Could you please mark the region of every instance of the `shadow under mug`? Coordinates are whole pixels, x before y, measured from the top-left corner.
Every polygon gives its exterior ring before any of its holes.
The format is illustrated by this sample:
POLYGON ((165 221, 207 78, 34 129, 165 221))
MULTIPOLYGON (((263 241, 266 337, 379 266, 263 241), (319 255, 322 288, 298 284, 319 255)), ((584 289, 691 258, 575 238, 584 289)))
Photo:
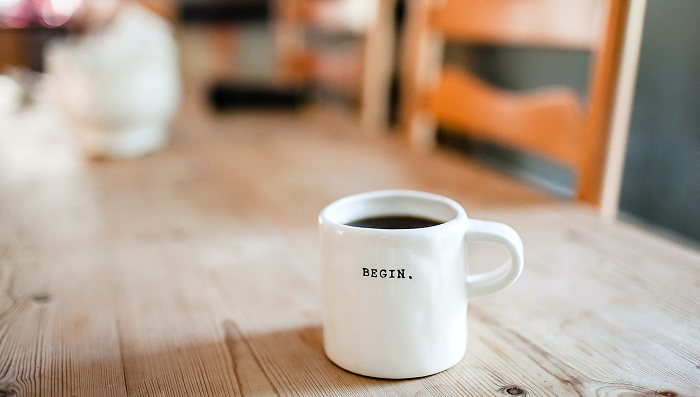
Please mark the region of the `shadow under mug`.
POLYGON ((323 320, 324 348, 329 360, 348 371, 372 377, 397 379, 427 376, 450 368, 464 358, 467 342, 467 301, 471 299, 495 293, 512 284, 521 274, 523 267, 523 246, 519 235, 509 226, 499 223, 468 218, 463 208, 453 200, 435 194, 406 190, 383 190, 353 195, 334 202, 321 211, 319 219, 323 289, 323 320), (510 261, 491 271, 474 275, 466 275, 466 243, 475 241, 488 241, 502 244, 510 254, 510 261), (436 220, 438 225, 409 229, 386 229, 351 226, 347 224, 360 219, 383 216, 411 216, 436 220))

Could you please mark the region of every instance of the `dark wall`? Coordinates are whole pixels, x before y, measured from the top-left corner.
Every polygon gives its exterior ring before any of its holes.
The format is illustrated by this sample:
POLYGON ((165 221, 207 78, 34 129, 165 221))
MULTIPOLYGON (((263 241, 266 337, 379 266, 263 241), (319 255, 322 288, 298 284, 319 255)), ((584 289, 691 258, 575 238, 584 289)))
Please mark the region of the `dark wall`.
POLYGON ((649 0, 647 10, 640 60, 639 72, 632 118, 621 198, 621 211, 636 218, 679 234, 700 243, 700 18, 700 0, 649 0))

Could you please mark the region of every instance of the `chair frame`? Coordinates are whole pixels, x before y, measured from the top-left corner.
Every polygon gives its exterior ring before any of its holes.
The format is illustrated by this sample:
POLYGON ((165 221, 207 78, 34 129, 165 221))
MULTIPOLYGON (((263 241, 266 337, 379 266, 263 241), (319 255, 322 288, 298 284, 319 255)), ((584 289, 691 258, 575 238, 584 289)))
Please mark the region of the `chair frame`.
POLYGON ((598 206, 600 202, 609 131, 630 0, 574 0, 566 2, 559 0, 412 0, 407 2, 408 11, 402 51, 402 129, 407 132, 412 146, 424 150, 434 146, 436 125, 443 125, 463 130, 469 128, 469 135, 535 153, 572 167, 577 175, 576 198, 598 206), (441 67, 444 39, 466 43, 587 50, 592 52, 587 102, 583 104, 573 90, 547 88, 521 93, 510 92, 493 87, 464 72, 441 67), (597 6, 595 14, 582 12, 577 7, 597 6), (538 16, 542 12, 557 16, 553 23, 538 16), (547 127, 554 127, 557 133, 546 134, 547 127), (509 19, 509 23, 497 23, 498 18, 509 19), (590 28, 597 18, 599 30, 590 28), (491 130, 486 122, 499 124, 491 130), (529 129, 522 127, 526 123, 533 124, 529 129), (545 131, 544 135, 538 135, 535 131, 545 131))
MULTIPOLYGON (((361 71, 358 76, 359 81, 347 81, 349 76, 342 78, 345 84, 359 83, 360 115, 362 129, 369 135, 385 132, 389 125, 389 109, 391 82, 394 69, 395 28, 394 15, 397 0, 377 0, 376 18, 367 29, 361 32, 354 32, 362 42, 361 71)), ((301 39, 303 30, 314 25, 326 30, 340 32, 347 30, 342 21, 332 21, 314 20, 315 8, 333 4, 333 0, 276 0, 276 52, 280 58, 280 80, 288 82, 309 80, 314 81, 317 77, 316 65, 323 56, 320 51, 308 48, 301 39)))

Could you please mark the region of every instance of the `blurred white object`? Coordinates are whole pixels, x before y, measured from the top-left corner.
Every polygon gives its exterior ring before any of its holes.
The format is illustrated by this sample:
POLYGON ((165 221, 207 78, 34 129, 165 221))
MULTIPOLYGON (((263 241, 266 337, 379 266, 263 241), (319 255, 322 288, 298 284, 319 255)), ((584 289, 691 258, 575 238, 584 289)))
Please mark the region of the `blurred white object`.
POLYGON ((318 21, 322 25, 327 25, 333 27, 342 26, 358 34, 366 31, 376 22, 379 6, 379 0, 326 0, 317 4, 318 8, 314 10, 317 14, 318 21))
POLYGON ((0 75, 0 115, 8 115, 16 112, 21 108, 23 95, 23 90, 20 84, 14 78, 4 75, 0 75))
POLYGON ((21 0, 0 0, 0 11, 4 10, 2 9, 5 8, 11 8, 17 5, 20 1, 21 0))
POLYGON ((181 96, 181 85, 176 44, 170 24, 164 19, 134 2, 128 2, 105 28, 99 32, 57 43, 50 48, 47 54, 47 68, 54 81, 53 91, 59 107, 68 117, 77 130, 88 155, 92 157, 136 157, 158 150, 167 143, 169 125, 178 107, 181 96))
POLYGON ((378 0, 342 0, 339 8, 341 17, 344 19, 347 26, 356 32, 361 32, 365 31, 375 23, 377 17, 378 7, 378 0))

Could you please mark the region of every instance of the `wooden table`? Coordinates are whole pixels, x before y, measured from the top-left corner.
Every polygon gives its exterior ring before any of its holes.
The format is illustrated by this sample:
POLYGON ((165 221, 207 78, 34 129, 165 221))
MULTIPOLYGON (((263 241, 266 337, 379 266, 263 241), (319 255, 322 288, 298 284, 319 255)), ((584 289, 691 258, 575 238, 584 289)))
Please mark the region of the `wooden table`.
MULTIPOLYGON (((553 200, 453 153, 415 155, 393 138, 364 138, 344 113, 329 111, 294 114, 256 113, 213 117, 191 100, 176 121, 174 143, 161 153, 133 161, 84 162, 71 137, 52 118, 28 112, 13 121, 0 121, 0 396, 159 396, 292 395, 481 396, 504 395, 556 396, 700 396, 700 253, 624 223, 603 224, 592 209, 553 200), (470 303, 469 353, 455 368, 421 379, 390 381, 356 376, 335 366, 325 358, 322 347, 320 284, 316 221, 319 210, 333 200, 352 193, 384 188, 409 188, 434 192, 457 199, 472 216, 508 223, 521 233, 526 249, 526 269, 519 282, 502 293, 470 303)), ((486 243, 470 251, 473 272, 506 255, 486 243)))

